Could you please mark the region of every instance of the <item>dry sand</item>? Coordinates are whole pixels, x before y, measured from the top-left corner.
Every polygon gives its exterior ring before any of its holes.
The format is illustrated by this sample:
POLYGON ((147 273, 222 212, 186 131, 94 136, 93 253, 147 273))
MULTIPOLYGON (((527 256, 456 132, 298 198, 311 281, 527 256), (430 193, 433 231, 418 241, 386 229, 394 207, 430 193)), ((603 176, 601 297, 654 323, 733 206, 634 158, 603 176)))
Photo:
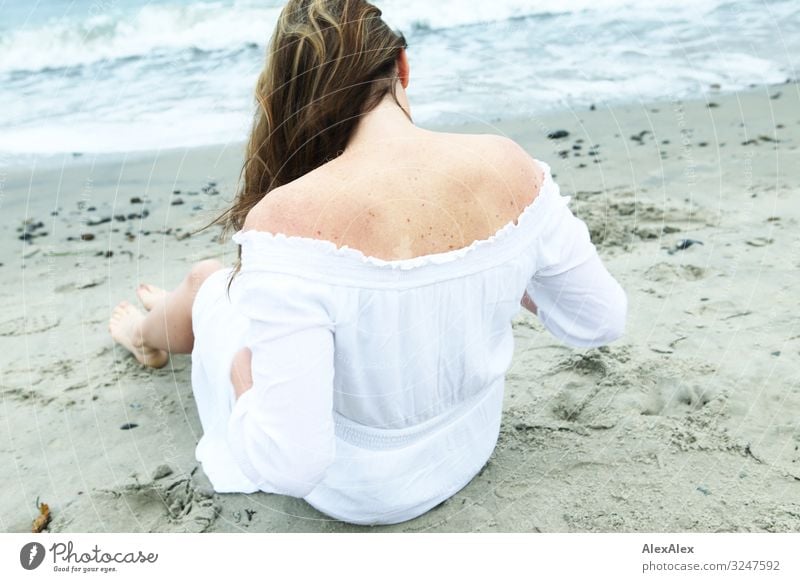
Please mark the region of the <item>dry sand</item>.
POLYGON ((183 238, 229 201, 238 175, 241 146, 109 158, 79 157, 0 171, 0 275, 0 383, 2 427, 0 446, 0 530, 28 531, 40 498, 54 512, 49 531, 689 531, 800 531, 800 157, 800 88, 790 83, 733 95, 710 94, 702 101, 634 104, 454 130, 505 133, 551 164, 564 193, 573 194, 572 210, 587 222, 607 266, 628 292, 630 305, 627 336, 608 347, 580 351, 560 345, 533 316, 521 313, 515 323, 517 353, 508 375, 505 418, 497 450, 484 470, 456 496, 418 519, 391 527, 361 528, 330 520, 299 500, 273 495, 213 495, 193 455, 201 431, 189 381, 189 357, 175 357, 165 370, 144 370, 111 342, 106 330, 110 310, 122 298, 132 299, 138 281, 175 286, 191 262, 212 256, 230 262, 235 245, 215 243, 215 230, 183 238), (683 238, 703 242, 670 253, 683 238), (567 129, 569 137, 551 141, 546 134, 567 129), (25 220, 32 240, 19 240, 25 220))

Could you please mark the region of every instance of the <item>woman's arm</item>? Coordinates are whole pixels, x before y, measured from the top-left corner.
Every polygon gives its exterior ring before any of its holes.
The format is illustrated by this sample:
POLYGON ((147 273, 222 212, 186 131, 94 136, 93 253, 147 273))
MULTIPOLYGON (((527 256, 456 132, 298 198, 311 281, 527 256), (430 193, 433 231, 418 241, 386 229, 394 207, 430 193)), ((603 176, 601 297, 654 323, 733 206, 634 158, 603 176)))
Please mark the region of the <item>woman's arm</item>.
POLYGON ((228 423, 227 438, 230 451, 244 475, 262 491, 300 497, 308 495, 324 477, 335 456, 335 437, 333 417, 334 339, 328 300, 329 286, 289 275, 263 271, 246 263, 250 255, 244 253, 242 269, 231 287, 231 299, 237 311, 250 320, 239 351, 234 356, 229 374, 236 397, 228 423))
POLYGON ((252 358, 252 353, 246 346, 236 353, 233 359, 231 371, 231 381, 233 385, 236 399, 238 400, 239 397, 253 386, 251 362, 252 358))
POLYGON ((608 271, 595 251, 589 258, 566 271, 547 275, 535 275, 527 286, 527 292, 531 298, 535 298, 539 319, 552 334, 564 343, 576 347, 595 347, 608 344, 620 338, 624 334, 627 315, 627 296, 624 290, 608 271))

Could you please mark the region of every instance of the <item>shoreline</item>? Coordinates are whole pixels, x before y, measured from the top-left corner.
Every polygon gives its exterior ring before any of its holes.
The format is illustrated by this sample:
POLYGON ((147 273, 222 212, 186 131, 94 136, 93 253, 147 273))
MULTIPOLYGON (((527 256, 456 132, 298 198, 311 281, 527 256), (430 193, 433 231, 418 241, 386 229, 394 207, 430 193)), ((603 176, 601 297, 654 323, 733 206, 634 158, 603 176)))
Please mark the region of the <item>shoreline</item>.
POLYGON ((446 131, 504 133, 550 166, 575 215, 585 220, 604 263, 628 292, 630 308, 626 336, 608 347, 580 351, 560 345, 532 315, 521 312, 515 321, 515 357, 507 376, 503 426, 497 448, 486 468, 452 499, 417 519, 394 526, 371 528, 346 525, 326 518, 301 501, 276 495, 213 495, 193 455, 201 431, 189 382, 189 356, 176 356, 164 370, 145 370, 111 344, 105 325, 118 300, 130 299, 139 280, 174 287, 191 262, 214 257, 230 264, 236 246, 216 243, 217 229, 186 236, 230 201, 241 164, 241 144, 126 155, 52 167, 21 167, 0 169, 0 234, 8 241, 0 250, 3 307, 0 313, 0 383, 6 418, 1 464, 0 530, 27 531, 36 513, 35 498, 51 505, 51 531, 800 531, 800 392, 795 381, 800 358, 800 319, 794 314, 800 278, 800 85, 791 82, 700 99, 588 108, 494 123, 447 126, 446 131), (569 135, 549 140, 555 130, 569 135))
MULTIPOLYGON (((71 151, 44 153, 0 151, 0 164, 4 163, 7 171, 13 171, 34 166, 49 169, 90 164, 106 164, 121 163, 126 160, 137 162, 161 155, 172 157, 185 155, 192 152, 215 152, 228 149, 241 151, 246 145, 246 135, 241 140, 209 143, 160 149, 139 149, 101 153, 97 152, 71 151)), ((747 88, 727 91, 715 86, 708 87, 705 92, 687 96, 666 98, 654 100, 599 103, 569 107, 554 107, 550 109, 543 109, 535 118, 560 118, 569 114, 581 114, 585 112, 612 111, 637 105, 647 107, 662 107, 682 102, 690 103, 713 100, 719 98, 727 100, 739 95, 750 95, 755 92, 779 90, 784 87, 800 83, 788 77, 784 82, 765 85, 750 84, 747 88)), ((529 121, 532 116, 522 115, 514 115, 504 118, 496 117, 489 121, 464 120, 460 123, 420 123, 419 126, 434 131, 471 131, 477 128, 491 128, 495 126, 506 126, 529 121)))

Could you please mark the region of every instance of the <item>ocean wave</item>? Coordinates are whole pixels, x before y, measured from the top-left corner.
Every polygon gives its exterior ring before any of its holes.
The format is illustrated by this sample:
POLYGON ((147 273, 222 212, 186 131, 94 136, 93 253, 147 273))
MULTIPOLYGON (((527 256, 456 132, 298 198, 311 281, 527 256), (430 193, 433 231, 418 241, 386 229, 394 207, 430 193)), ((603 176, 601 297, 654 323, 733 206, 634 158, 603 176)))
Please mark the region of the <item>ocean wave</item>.
POLYGON ((86 65, 98 62, 146 56, 154 52, 168 50, 193 50, 206 51, 223 50, 255 44, 265 45, 279 12, 280 8, 218 3, 204 3, 185 5, 148 5, 133 13, 113 13, 94 15, 84 19, 69 18, 49 22, 42 26, 8 31, 0 38, 0 71, 6 72, 23 70, 37 71, 86 65))
MULTIPOLYGON (((389 25, 406 33, 413 80, 409 89, 415 121, 426 124, 528 116, 556 109, 699 95, 712 84, 733 92, 754 83, 767 84, 797 77, 800 48, 800 10, 797 0, 654 0, 647 2, 628 0, 496 0, 492 3, 463 0, 377 0, 389 25)), ((212 144, 245 139, 254 109, 253 89, 264 62, 264 48, 283 2, 278 0, 150 0, 143 9, 137 0, 108 0, 117 12, 87 13, 83 19, 73 10, 107 0, 74 0, 50 3, 31 19, 27 0, 11 0, 12 9, 0 23, 0 101, 5 105, 0 123, 0 152, 105 152, 212 144), (68 17, 54 10, 70 6, 68 17)))
MULTIPOLYGON (((191 49, 202 51, 228 50, 249 45, 265 46, 273 29, 283 2, 271 1, 238 0, 212 2, 151 4, 127 10, 74 12, 71 16, 50 20, 35 27, 11 28, 0 34, 0 72, 53 70, 90 64, 103 61, 143 57, 155 51, 183 51, 191 49)), ((385 20, 394 28, 412 34, 416 31, 441 30, 528 17, 590 12, 620 16, 634 20, 642 14, 658 14, 660 18, 679 18, 687 10, 713 10, 720 4, 719 0, 652 0, 646 3, 632 0, 496 0, 492 2, 475 2, 464 0, 385 0, 375 2, 383 11, 385 20)))

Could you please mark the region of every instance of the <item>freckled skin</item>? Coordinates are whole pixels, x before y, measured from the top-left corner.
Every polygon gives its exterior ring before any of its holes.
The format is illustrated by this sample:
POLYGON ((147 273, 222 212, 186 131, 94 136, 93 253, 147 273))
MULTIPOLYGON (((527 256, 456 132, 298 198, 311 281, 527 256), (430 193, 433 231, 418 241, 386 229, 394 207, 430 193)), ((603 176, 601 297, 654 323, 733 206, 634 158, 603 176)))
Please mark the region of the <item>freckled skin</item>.
POLYGON ((507 224, 517 220, 522 209, 535 199, 541 182, 538 168, 529 160, 508 160, 508 144, 495 136, 435 133, 412 126, 411 134, 356 155, 344 154, 287 186, 274 190, 260 204, 260 212, 266 216, 261 229, 290 235, 328 240, 384 260, 397 260, 450 251, 490 237, 507 224), (529 167, 520 169, 513 166, 526 163, 529 167))

